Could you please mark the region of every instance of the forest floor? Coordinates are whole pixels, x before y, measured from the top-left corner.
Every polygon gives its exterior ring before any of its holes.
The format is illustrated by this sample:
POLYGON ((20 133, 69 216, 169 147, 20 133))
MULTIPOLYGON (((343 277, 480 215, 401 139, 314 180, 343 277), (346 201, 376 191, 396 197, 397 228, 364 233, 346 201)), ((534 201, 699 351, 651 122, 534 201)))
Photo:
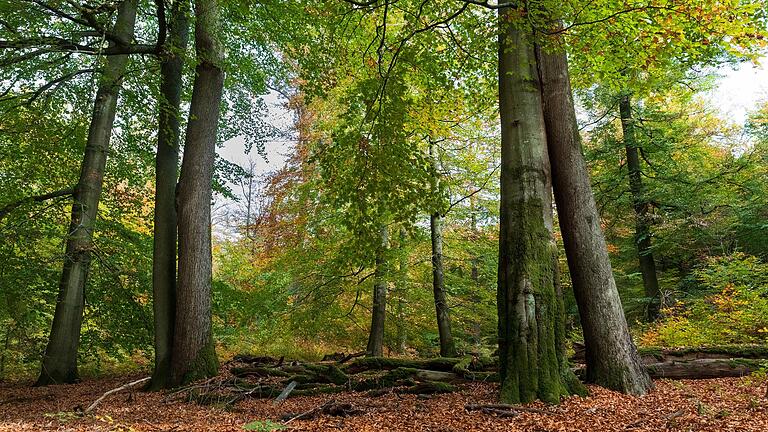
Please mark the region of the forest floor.
POLYGON ((427 397, 391 393, 376 397, 352 392, 329 395, 290 398, 277 406, 269 399, 249 399, 239 402, 230 410, 170 399, 161 393, 125 392, 110 396, 100 404, 92 415, 81 417, 73 412, 88 406, 105 392, 141 377, 126 376, 84 381, 78 384, 33 388, 27 383, 0 383, 0 431, 62 430, 75 431, 242 431, 244 424, 268 418, 277 423, 288 413, 301 413, 322 405, 330 400, 350 403, 362 412, 350 417, 321 416, 313 420, 290 421, 287 430, 320 431, 537 431, 768 431, 768 403, 764 381, 751 378, 731 378, 704 380, 656 380, 656 388, 651 394, 641 397, 631 397, 592 386, 589 398, 570 397, 557 407, 529 404, 546 412, 521 412, 517 417, 505 418, 478 411, 466 411, 465 404, 494 404, 497 391, 497 384, 475 383, 462 385, 458 392, 427 397))

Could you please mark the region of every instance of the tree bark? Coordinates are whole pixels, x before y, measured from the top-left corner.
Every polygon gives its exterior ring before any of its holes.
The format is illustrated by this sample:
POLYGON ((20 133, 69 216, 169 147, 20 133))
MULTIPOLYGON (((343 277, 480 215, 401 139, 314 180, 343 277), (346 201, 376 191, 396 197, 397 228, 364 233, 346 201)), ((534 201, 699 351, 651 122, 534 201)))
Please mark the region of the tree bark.
POLYGON ((397 352, 401 354, 405 352, 407 337, 405 322, 405 295, 407 294, 409 282, 408 277, 408 256, 406 246, 406 241, 407 237, 405 228, 401 227, 399 233, 399 260, 398 269, 399 277, 397 291, 398 291, 396 311, 397 323, 396 322, 397 338, 397 352))
POLYGON ((637 141, 635 133, 635 125, 632 113, 631 98, 629 94, 623 94, 620 98, 619 105, 624 142, 627 156, 627 163, 629 174, 629 183, 633 201, 633 206, 636 217, 636 226, 635 239, 645 295, 649 302, 646 308, 646 319, 651 322, 658 317, 660 305, 660 294, 654 258, 651 249, 651 235, 649 225, 648 216, 650 205, 645 196, 643 187, 637 141))
POLYGON ((501 391, 500 398, 503 403, 523 403, 539 399, 551 403, 559 403, 560 397, 570 393, 572 383, 558 336, 563 334, 562 303, 555 286, 556 245, 554 241, 550 171, 539 81, 532 39, 532 30, 521 23, 512 23, 515 12, 502 8, 499 12, 499 99, 502 143, 501 160, 500 238, 497 294, 501 391))
POLYGON ((576 121, 565 51, 539 52, 539 67, 542 77, 542 92, 548 149, 560 226, 585 340, 588 380, 611 389, 635 395, 645 394, 653 386, 644 369, 630 335, 613 275, 604 237, 600 224, 600 218, 591 188, 589 174, 581 149, 581 143, 576 121))
MULTIPOLYGON (((430 216, 431 249, 432 253, 431 259, 432 267, 433 294, 435 306, 440 346, 440 355, 444 357, 452 357, 456 356, 456 350, 452 335, 449 310, 446 297, 446 293, 444 279, 442 218, 439 212, 433 211, 430 216)), ((432 159, 434 174, 432 185, 432 193, 439 197, 439 181, 437 171, 438 167, 437 160, 437 155, 432 144, 430 144, 429 152, 432 159)))
POLYGON ((388 229, 386 225, 382 225, 380 232, 381 240, 381 246, 376 250, 375 267, 376 265, 373 292, 373 299, 371 325, 369 337, 366 352, 366 356, 378 357, 382 356, 383 352, 384 329, 386 310, 387 284, 387 272, 386 251, 388 247, 388 229))
POLYGON ((173 342, 176 302, 176 262, 177 240, 176 188, 179 156, 180 124, 180 105, 183 86, 183 56, 188 42, 189 24, 187 16, 189 12, 189 0, 178 0, 173 3, 166 44, 161 55, 161 77, 158 121, 158 138, 156 158, 155 206, 153 256, 153 295, 155 364, 149 388, 155 390, 165 388, 169 382, 173 342))
MULTIPOLYGON (((81 326, 85 302, 85 290, 93 245, 93 232, 100 198, 119 92, 128 58, 126 54, 108 57, 98 85, 79 180, 75 188, 62 275, 60 280, 56 307, 49 340, 42 362, 41 373, 35 385, 45 385, 55 383, 71 383, 78 380, 77 357, 81 326)), ((119 6, 113 33, 127 45, 132 41, 136 17, 136 0, 125 0, 119 6)))
POLYGON ((212 257, 211 252, 211 210, 212 188, 217 130, 224 79, 222 67, 224 53, 223 47, 217 37, 221 29, 219 25, 219 8, 217 0, 195 0, 195 46, 198 61, 186 134, 185 147, 178 189, 178 226, 179 256, 175 322, 170 385, 175 386, 217 373, 218 365, 212 337, 211 306, 212 257))

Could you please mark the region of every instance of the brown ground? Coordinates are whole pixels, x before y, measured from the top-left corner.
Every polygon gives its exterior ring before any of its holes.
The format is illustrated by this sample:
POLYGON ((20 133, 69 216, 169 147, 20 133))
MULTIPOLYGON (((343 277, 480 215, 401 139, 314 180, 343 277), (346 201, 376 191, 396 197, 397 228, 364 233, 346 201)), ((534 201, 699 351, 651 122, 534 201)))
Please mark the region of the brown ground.
POLYGON ((645 397, 630 397, 592 386, 589 398, 571 397, 558 407, 546 408, 552 414, 522 413, 516 418, 500 418, 490 414, 464 411, 467 403, 493 403, 496 390, 495 384, 472 384, 463 386, 460 392, 421 399, 415 396, 390 394, 379 397, 367 397, 360 393, 291 398, 276 407, 270 400, 245 400, 229 411, 218 408, 165 399, 164 395, 155 393, 116 394, 105 400, 96 410, 95 415, 82 418, 71 413, 78 407, 87 406, 106 391, 131 381, 135 376, 85 381, 79 384, 34 388, 20 384, 0 384, 0 431, 60 430, 65 431, 241 431, 244 424, 259 419, 278 420, 287 413, 300 413, 322 404, 330 399, 350 403, 366 412, 350 418, 322 417, 315 420, 290 422, 291 430, 314 431, 548 431, 768 431, 768 402, 765 398, 765 385, 751 378, 737 378, 691 381, 657 381, 655 391, 645 397))

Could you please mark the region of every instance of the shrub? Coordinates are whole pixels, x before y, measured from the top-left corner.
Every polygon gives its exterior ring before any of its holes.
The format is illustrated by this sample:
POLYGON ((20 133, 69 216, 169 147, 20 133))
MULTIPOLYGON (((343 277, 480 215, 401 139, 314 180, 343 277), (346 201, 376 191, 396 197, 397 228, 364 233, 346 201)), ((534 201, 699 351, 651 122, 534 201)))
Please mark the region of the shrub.
POLYGON ((768 343, 768 265, 757 258, 739 252, 730 255, 708 259, 704 266, 694 271, 693 276, 698 285, 695 295, 678 302, 673 306, 664 310, 664 317, 642 335, 641 345, 670 346, 696 346, 703 345, 768 343))

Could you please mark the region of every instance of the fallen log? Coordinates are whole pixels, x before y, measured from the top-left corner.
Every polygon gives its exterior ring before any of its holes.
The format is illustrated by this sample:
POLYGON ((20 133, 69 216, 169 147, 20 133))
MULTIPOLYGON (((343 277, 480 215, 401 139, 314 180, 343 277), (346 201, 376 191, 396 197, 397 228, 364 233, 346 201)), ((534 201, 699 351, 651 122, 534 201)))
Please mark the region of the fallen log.
POLYGON ((698 359, 682 361, 671 361, 649 364, 645 366, 652 378, 682 379, 699 379, 747 376, 759 369, 766 362, 761 360, 747 359, 740 358, 738 359, 698 359))
MULTIPOLYGON (((652 379, 707 379, 716 378, 739 377, 746 376, 758 370, 765 364, 766 360, 745 359, 738 358, 734 359, 700 359, 680 361, 671 361, 648 364, 644 365, 652 379)), ((585 378, 586 367, 582 365, 571 369, 581 379, 585 378)))
MULTIPOLYGON (((654 347, 638 347, 638 353, 645 364, 661 363, 674 360, 681 361, 686 360, 709 359, 729 359, 733 358, 754 359, 768 359, 768 346, 760 345, 723 345, 719 346, 687 347, 670 348, 654 347)), ((581 364, 585 363, 585 348, 583 344, 577 342, 573 344, 574 354, 570 357, 570 361, 574 363, 581 364)))

